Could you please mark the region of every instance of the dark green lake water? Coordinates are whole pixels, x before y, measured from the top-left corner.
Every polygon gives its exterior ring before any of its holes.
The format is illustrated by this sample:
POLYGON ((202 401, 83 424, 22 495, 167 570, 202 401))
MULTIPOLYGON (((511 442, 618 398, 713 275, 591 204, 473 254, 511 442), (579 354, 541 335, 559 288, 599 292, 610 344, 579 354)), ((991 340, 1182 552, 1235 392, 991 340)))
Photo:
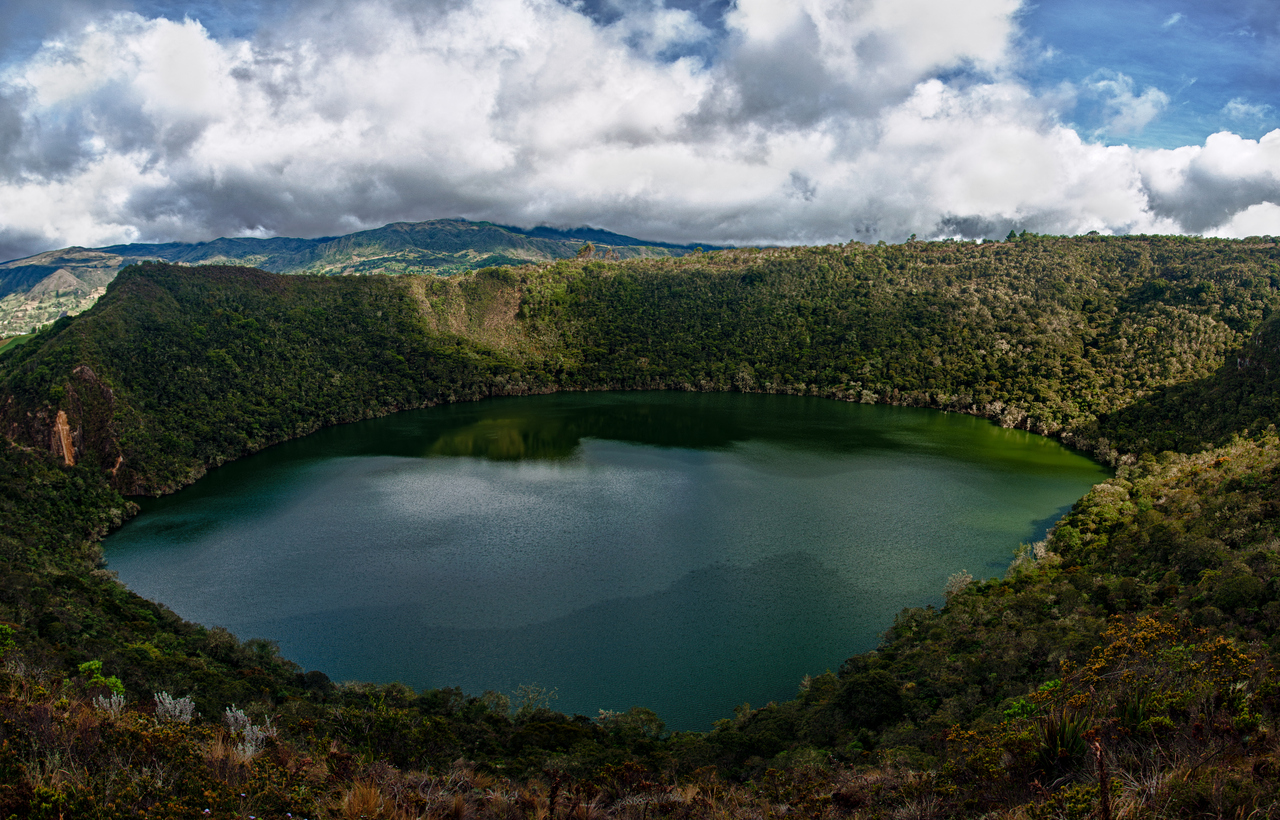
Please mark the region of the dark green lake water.
POLYGON ((792 698, 803 675, 836 669, 847 656, 872 648, 902 607, 941 603, 946 578, 961 569, 981 578, 1002 575, 1018 545, 1035 539, 1106 473, 1102 467, 1048 439, 964 415, 785 396, 667 393, 571 393, 447 406, 331 428, 217 469, 179 494, 143 502, 143 514, 105 541, 108 564, 128 586, 191 620, 277 641, 286 656, 338 680, 401 681, 417 689, 455 685, 472 694, 533 683, 557 691, 556 709, 589 715, 638 705, 655 709, 671 729, 706 728, 740 704, 792 698))

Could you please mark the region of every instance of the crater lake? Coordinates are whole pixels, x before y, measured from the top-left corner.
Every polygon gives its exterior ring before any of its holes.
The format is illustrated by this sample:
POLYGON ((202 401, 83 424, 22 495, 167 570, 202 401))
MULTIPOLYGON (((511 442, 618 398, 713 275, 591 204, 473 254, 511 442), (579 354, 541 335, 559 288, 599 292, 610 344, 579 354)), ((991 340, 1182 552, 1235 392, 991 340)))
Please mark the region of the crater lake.
POLYGON ((197 483, 168 497, 141 500, 142 513, 103 543, 109 566, 128 587, 194 621, 277 642, 286 657, 337 680, 400 681, 416 689, 458 687, 471 695, 532 685, 555 693, 551 708, 595 717, 602 710, 650 707, 673 729, 706 729, 746 701, 756 706, 794 696, 803 677, 837 669, 844 658, 871 649, 904 606, 941 605, 947 577, 964 570, 981 579, 1003 575, 1019 545, 1034 542, 1093 485, 1109 477, 1108 470, 1054 441, 963 414, 789 396, 634 392, 554 394, 449 405, 330 428, 213 470, 197 483))

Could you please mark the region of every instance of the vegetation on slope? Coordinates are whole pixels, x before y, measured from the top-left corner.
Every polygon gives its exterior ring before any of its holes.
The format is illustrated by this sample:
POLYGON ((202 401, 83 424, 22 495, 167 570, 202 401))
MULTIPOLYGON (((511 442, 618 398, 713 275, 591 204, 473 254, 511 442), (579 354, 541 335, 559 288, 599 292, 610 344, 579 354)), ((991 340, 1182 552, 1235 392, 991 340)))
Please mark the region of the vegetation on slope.
POLYGON ((1210 377, 1280 303, 1280 256, 1274 246, 1171 238, 1136 240, 1099 237, 1073 240, 1042 238, 979 245, 962 243, 719 252, 666 260, 566 261, 538 268, 490 268, 462 277, 281 278, 216 266, 193 271, 158 264, 130 269, 90 315, 53 325, 41 341, 8 354, 4 381, 14 398, 6 417, 13 440, 51 443, 58 410, 67 414, 78 452, 112 470, 114 486, 132 494, 170 490, 217 464, 321 426, 444 401, 560 389, 676 388, 807 393, 855 400, 916 404, 977 413, 1112 455, 1099 418, 1163 387, 1210 377))
POLYGON ((1280 263, 1275 245, 1204 240, 1022 237, 1019 242, 727 251, 662 261, 569 262, 440 278, 300 279, 227 268, 137 267, 122 275, 92 312, 62 321, 0 360, 7 445, 0 466, 5 583, 0 606, 12 638, 0 687, 0 810, 26 815, 217 816, 867 816, 1263 816, 1277 812, 1275 636, 1280 622, 1278 470, 1280 463, 1271 381, 1280 263), (326 424, 445 401, 549 389, 660 388, 789 392, 960 409, 1090 445, 1120 466, 1115 477, 1083 498, 1043 544, 1028 546, 1003 580, 951 584, 944 608, 903 611, 877 651, 849 659, 838 672, 804 681, 795 701, 743 709, 708 733, 665 733, 658 717, 642 710, 591 719, 554 714, 534 690, 513 706, 500 695, 334 685, 279 658, 270 646, 182 622, 95 572, 95 540, 131 510, 120 492, 165 492, 219 463, 326 424), (156 693, 191 697, 197 719, 185 724, 156 693), (113 685, 126 691, 127 707, 111 701, 113 685))
POLYGON ((528 295, 524 309, 533 322, 567 328, 567 347, 582 353, 578 378, 622 388, 652 385, 813 393, 878 401, 915 403, 979 412, 1043 432, 1089 431, 1095 415, 1124 405, 1158 387, 1209 375, 1274 309, 1280 296, 1280 256, 1274 246, 1247 248, 1238 243, 1181 240, 1061 239, 1036 237, 1009 244, 938 243, 880 247, 802 248, 749 253, 731 251, 641 265, 558 265, 564 289, 528 295))
POLYGON ((230 264, 256 267, 276 273, 334 275, 429 273, 448 275, 495 265, 512 265, 584 255, 610 259, 678 255, 690 252, 694 247, 655 243, 594 229, 558 230, 544 227, 528 230, 458 219, 441 219, 417 223, 396 223, 343 236, 314 239, 284 238, 222 238, 210 242, 118 245, 95 249, 68 248, 0 264, 0 335, 30 332, 63 316, 77 314, 91 306, 122 267, 145 261, 162 261, 180 264, 230 264))
POLYGON ((529 389, 511 358, 453 334, 434 334, 403 284, 384 277, 325 279, 277 276, 240 268, 204 267, 197 271, 153 264, 132 269, 121 276, 97 308, 83 318, 62 320, 47 331, 47 344, 30 344, 10 355, 8 388, 14 398, 8 417, 14 440, 50 442, 59 410, 70 417, 78 458, 110 472, 115 486, 128 493, 159 493, 188 483, 209 467, 328 425, 441 402, 478 398, 500 390, 519 392, 529 389))

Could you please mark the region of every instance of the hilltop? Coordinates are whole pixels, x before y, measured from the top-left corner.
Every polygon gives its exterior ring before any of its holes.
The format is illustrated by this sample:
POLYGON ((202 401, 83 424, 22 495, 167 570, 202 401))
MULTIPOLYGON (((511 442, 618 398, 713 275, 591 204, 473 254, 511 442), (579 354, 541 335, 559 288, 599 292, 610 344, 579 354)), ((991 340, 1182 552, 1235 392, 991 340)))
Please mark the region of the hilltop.
POLYGON ((0 418, 7 442, 0 461, 0 618, 8 627, 1 761, 16 785, 0 795, 5 811, 168 817, 210 805, 222 814, 376 816, 699 816, 907 817, 1266 816, 1280 805, 1280 681, 1275 672, 1280 643, 1280 438, 1276 437, 1280 251, 1274 243, 1165 237, 1026 237, 1013 241, 733 250, 652 259, 573 259, 439 276, 292 277, 228 266, 137 265, 124 270, 90 311, 61 319, 0 359, 0 418), (503 695, 332 685, 320 671, 301 671, 266 644, 187 623, 126 591, 96 567, 99 537, 132 513, 127 495, 168 493, 227 461, 328 425, 411 408, 502 395, 597 389, 742 390, 934 407, 1056 436, 1116 467, 1116 475, 1080 500, 1043 543, 1025 546, 1002 579, 952 578, 944 607, 902 611, 877 649, 800 683, 795 700, 739 710, 706 733, 665 733, 660 717, 641 709, 593 718, 556 714, 537 691, 503 695), (188 696, 203 719, 174 721, 152 696, 159 691, 188 696), (275 734, 253 746, 244 724, 216 719, 232 706, 275 734), (124 757, 179 775, 160 781, 121 771, 124 757), (129 706, 104 703, 114 677, 129 706))
POLYGON ((62 316, 78 314, 92 305, 123 266, 149 260, 185 264, 237 264, 283 274, 339 275, 422 273, 445 275, 496 265, 520 264, 576 257, 587 243, 593 246, 589 252, 593 257, 616 259, 683 255, 696 247, 647 241, 592 228, 563 230, 546 227, 527 229, 456 219, 440 219, 415 223, 403 222, 341 236, 310 239, 284 238, 223 238, 197 243, 128 244, 89 249, 73 247, 0 264, 0 336, 27 333, 62 316))

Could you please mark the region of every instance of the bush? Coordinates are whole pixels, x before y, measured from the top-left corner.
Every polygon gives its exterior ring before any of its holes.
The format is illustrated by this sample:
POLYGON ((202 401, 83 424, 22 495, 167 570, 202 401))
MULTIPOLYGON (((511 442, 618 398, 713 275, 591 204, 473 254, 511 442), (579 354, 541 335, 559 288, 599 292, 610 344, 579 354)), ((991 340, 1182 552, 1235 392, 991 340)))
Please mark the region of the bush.
POLYGON ((156 707, 155 715, 158 721, 165 722, 171 721, 185 724, 190 723, 194 716, 194 702, 190 697, 174 698, 167 692, 159 692, 154 695, 156 707))

